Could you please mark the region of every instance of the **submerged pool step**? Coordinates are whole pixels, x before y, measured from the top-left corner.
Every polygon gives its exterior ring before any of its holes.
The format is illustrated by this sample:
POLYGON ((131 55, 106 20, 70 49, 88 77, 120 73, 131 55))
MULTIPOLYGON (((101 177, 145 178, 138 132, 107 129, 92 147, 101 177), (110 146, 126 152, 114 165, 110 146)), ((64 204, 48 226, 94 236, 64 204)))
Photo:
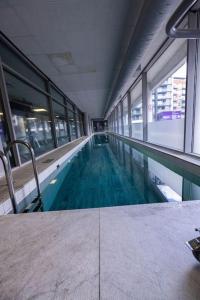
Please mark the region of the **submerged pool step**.
POLYGON ((23 211, 23 213, 27 213, 42 211, 42 204, 41 197, 36 197, 23 211))

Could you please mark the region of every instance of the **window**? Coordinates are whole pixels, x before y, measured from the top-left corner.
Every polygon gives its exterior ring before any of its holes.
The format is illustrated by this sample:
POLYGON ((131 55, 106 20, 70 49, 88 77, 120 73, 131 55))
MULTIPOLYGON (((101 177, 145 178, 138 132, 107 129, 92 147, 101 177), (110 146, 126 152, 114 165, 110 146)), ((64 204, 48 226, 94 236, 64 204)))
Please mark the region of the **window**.
POLYGON ((80 111, 79 114, 79 119, 80 131, 80 135, 83 136, 84 136, 83 120, 83 115, 80 111))
POLYGON ((79 116, 77 108, 75 108, 75 117, 77 129, 77 137, 78 139, 81 135, 80 128, 80 123, 79 116))
POLYGON ((114 132, 117 133, 117 110, 115 107, 114 112, 114 132))
POLYGON ((54 118, 55 124, 56 136, 58 143, 59 146, 69 142, 69 138, 67 128, 66 113, 65 109, 67 109, 63 106, 58 104, 57 102, 53 101, 53 106, 54 118))
POLYGON ((57 89, 51 86, 51 93, 52 97, 58 101, 59 103, 64 104, 64 96, 63 98, 62 94, 59 93, 57 89))
POLYGON ((46 84, 44 79, 26 62, 9 47, 7 46, 5 42, 1 40, 0 43, 0 54, 2 61, 10 67, 24 76, 44 90, 46 90, 46 84))
POLYGON ((118 117, 119 131, 119 132, 117 133, 122 134, 122 108, 121 101, 118 106, 118 117))
MULTIPOLYGON (((197 76, 196 92, 195 103, 194 120, 194 125, 193 142, 193 152, 197 154, 200 154, 200 84, 199 86, 200 78, 200 66, 198 66, 197 71, 197 76)), ((200 46, 198 43, 198 58, 200 58, 200 46)))
POLYGON ((131 90, 131 119, 132 133, 132 137, 138 139, 142 140, 143 138, 143 116, 142 97, 142 81, 140 80, 138 84, 131 90))
POLYGON ((68 110, 68 116, 70 131, 71 140, 75 140, 77 138, 76 135, 76 126, 75 121, 74 112, 70 110, 68 110))
POLYGON ((117 105, 115 109, 116 111, 116 132, 119 133, 119 118, 118 107, 117 105))
MULTIPOLYGON (((5 117, 4 114, 3 110, 3 106, 0 98, 0 150, 4 152, 4 151, 7 146, 7 144, 9 140, 8 135, 8 131, 6 127, 5 117)), ((4 170, 2 162, 0 160, 0 176, 4 175, 4 170)), ((13 165, 13 162, 11 162, 11 165, 13 165)))
POLYGON ((180 150, 183 150, 184 142, 184 127, 186 92, 186 75, 187 67, 186 63, 187 49, 187 42, 181 39, 177 39, 172 43, 156 62, 147 73, 149 98, 148 105, 148 141, 156 144, 180 150))
MULTIPOLYGON (((26 140, 31 144, 37 156, 50 150, 54 147, 51 128, 52 124, 49 115, 49 108, 48 101, 47 97, 43 94, 34 89, 30 86, 21 81, 6 71, 5 74, 6 82, 8 93, 12 114, 13 124, 15 132, 17 139, 26 140)), ((27 149, 23 146, 19 144, 19 150, 22 163, 30 159, 29 153, 27 149)))
POLYGON ((123 105, 123 118, 124 134, 125 136, 129 136, 129 132, 128 119, 128 98, 126 95, 125 98, 122 100, 123 102, 122 101, 123 105))
POLYGON ((114 131, 114 110, 111 115, 111 129, 113 133, 114 131))

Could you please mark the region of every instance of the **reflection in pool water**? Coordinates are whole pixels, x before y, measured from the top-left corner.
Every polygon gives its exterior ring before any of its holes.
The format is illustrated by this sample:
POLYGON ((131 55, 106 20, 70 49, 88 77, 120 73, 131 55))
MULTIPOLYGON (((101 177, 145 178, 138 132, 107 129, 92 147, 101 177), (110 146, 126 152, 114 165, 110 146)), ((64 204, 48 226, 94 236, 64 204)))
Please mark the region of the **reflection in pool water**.
POLYGON ((128 144, 118 138, 111 135, 95 135, 90 140, 64 167, 53 179, 52 177, 50 183, 43 192, 42 200, 44 210, 54 210, 73 209, 90 208, 134 204, 157 203, 161 202, 200 199, 200 181, 198 177, 193 175, 190 182, 190 174, 179 168, 176 170, 169 169, 161 159, 155 160, 149 155, 137 150, 128 144))

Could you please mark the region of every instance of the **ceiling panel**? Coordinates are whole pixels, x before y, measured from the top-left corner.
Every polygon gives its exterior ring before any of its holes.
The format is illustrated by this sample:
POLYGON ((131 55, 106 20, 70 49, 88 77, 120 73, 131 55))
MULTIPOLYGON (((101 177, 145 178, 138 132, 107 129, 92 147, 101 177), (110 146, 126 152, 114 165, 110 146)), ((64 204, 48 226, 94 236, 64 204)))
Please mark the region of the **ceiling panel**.
POLYGON ((79 105, 81 109, 88 112, 91 117, 99 117, 103 116, 103 108, 108 94, 115 63, 119 53, 123 46, 122 39, 127 28, 130 29, 130 21, 126 29, 127 17, 131 0, 41 0, 2 0, 0 3, 0 28, 39 68, 43 71, 68 95, 79 105))

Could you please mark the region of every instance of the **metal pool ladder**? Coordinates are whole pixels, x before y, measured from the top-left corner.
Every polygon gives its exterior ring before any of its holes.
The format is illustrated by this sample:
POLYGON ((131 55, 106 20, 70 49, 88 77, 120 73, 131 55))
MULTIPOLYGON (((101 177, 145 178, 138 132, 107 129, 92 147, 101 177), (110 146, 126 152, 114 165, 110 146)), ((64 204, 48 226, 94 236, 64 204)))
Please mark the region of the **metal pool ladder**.
MULTIPOLYGON (((36 183, 37 191, 37 195, 36 199, 39 199, 41 202, 41 193, 39 181, 37 168, 36 163, 35 155, 34 151, 32 147, 28 142, 20 140, 15 140, 9 143, 5 152, 5 153, 8 158, 8 154, 12 147, 16 144, 21 144, 25 146, 29 150, 31 157, 32 164, 33 168, 34 175, 36 183)), ((8 168, 8 170, 11 170, 10 166, 8 168)), ((9 164, 9 160, 7 157, 8 164, 9 164)), ((13 206, 13 210, 14 212, 14 208, 13 206)), ((10 172, 11 174, 11 171, 10 172)))
POLYGON ((14 188, 13 183, 13 179, 12 174, 10 168, 9 162, 5 154, 1 151, 0 152, 0 158, 2 162, 4 167, 5 175, 8 187, 10 197, 13 209, 13 213, 16 214, 17 212, 17 204, 15 196, 14 188))

